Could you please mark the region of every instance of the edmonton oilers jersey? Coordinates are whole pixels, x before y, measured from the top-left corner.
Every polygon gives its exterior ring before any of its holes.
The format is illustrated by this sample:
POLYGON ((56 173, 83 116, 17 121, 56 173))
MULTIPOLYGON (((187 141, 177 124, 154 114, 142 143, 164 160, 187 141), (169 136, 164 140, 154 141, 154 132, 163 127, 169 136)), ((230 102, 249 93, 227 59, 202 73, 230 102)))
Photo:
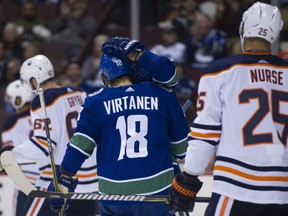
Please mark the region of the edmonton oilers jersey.
MULTIPOLYGON (((245 53, 215 61, 207 68, 201 78, 198 91, 197 117, 191 128, 189 144, 196 146, 203 150, 213 146, 217 146, 214 173, 213 192, 221 194, 239 200, 256 203, 288 203, 287 191, 288 187, 288 152, 287 147, 288 123, 288 63, 282 59, 269 53, 245 53)), ((193 149, 188 149, 184 169, 188 171, 198 170, 201 164, 193 161, 193 149)), ((207 154, 203 154, 204 159, 207 154)))

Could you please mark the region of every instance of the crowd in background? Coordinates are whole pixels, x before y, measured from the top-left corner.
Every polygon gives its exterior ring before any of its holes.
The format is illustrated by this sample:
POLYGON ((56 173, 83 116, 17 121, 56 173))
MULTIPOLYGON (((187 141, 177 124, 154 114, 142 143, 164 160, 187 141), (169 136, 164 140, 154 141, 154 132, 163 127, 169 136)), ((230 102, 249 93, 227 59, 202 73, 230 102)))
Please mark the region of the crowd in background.
MULTIPOLYGON (((0 120, 0 128, 6 117, 13 113, 13 109, 5 101, 5 88, 11 82, 19 78, 19 70, 23 61, 37 54, 43 54, 50 58, 55 68, 57 81, 62 85, 80 88, 89 93, 101 88, 101 82, 98 76, 98 70, 101 54, 101 45, 109 38, 115 36, 124 36, 131 37, 129 27, 130 17, 130 0, 18 0, 1 0, 0 5, 0 120)), ((141 7, 140 11, 141 33, 141 41, 154 53, 167 56, 175 61, 179 75, 179 84, 175 90, 181 103, 189 99, 195 103, 197 95, 197 85, 203 68, 212 61, 241 52, 239 37, 239 26, 242 14, 247 8, 255 2, 251 0, 139 0, 141 7)), ((284 23, 284 28, 280 37, 280 43, 279 56, 288 59, 288 0, 280 0, 280 8, 282 12, 284 23)), ((194 106, 191 106, 187 113, 188 125, 195 117, 194 106)))

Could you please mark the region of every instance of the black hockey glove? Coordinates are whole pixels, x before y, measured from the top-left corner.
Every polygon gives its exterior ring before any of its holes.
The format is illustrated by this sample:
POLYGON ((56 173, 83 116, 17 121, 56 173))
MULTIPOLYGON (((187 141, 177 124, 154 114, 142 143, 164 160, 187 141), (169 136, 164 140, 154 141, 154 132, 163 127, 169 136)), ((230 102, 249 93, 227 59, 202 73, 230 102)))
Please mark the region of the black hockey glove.
POLYGON ((169 201, 168 208, 170 213, 173 214, 178 211, 183 212, 188 212, 193 211, 195 202, 195 199, 196 195, 201 188, 203 183, 195 176, 188 175, 187 173, 178 173, 173 179, 169 194, 169 201))
MULTIPOLYGON (((1 154, 6 151, 10 151, 15 147, 13 146, 6 146, 0 149, 0 156, 1 158, 1 154)), ((4 169, 0 160, 0 171, 1 173, 4 169)))
MULTIPOLYGON (((70 192, 74 192, 78 182, 78 180, 79 179, 61 175, 61 173, 59 169, 56 170, 58 185, 60 192, 64 192, 65 193, 70 192)), ((53 199, 49 199, 51 209, 55 212, 58 212, 63 208, 64 211, 68 209, 69 207, 70 200, 69 199, 65 200, 67 199, 51 198, 53 199)), ((48 185, 47 191, 55 191, 55 189, 53 181, 48 185)))
POLYGON ((139 58, 141 54, 144 49, 144 45, 138 41, 136 40, 132 40, 128 38, 122 37, 114 37, 104 43, 102 47, 102 51, 106 54, 114 56, 119 58, 123 58, 130 61, 134 62, 138 61, 139 58))
POLYGON ((0 155, 5 151, 10 151, 15 147, 13 146, 6 146, 0 149, 0 155))

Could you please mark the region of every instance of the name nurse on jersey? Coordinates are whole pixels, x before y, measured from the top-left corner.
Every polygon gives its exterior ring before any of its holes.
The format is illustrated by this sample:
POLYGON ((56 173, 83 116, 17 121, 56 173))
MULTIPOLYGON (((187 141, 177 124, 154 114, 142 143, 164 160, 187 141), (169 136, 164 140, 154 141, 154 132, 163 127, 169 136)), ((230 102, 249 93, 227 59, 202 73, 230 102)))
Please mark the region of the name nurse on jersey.
POLYGON ((250 71, 251 77, 251 81, 252 83, 257 82, 267 82, 279 85, 283 85, 283 72, 281 71, 272 70, 264 68, 260 68, 262 69, 251 69, 250 71))
POLYGON ((158 97, 142 96, 126 96, 124 97, 115 99, 103 102, 107 113, 108 114, 120 112, 124 110, 135 110, 139 109, 144 110, 158 110, 158 97))

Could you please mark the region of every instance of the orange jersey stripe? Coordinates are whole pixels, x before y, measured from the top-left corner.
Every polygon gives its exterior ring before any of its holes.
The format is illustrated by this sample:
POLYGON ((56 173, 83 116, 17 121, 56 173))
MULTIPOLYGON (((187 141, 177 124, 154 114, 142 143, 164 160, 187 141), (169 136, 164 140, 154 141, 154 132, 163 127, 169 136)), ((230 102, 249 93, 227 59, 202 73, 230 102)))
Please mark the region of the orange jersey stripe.
MULTIPOLYGON (((37 200, 29 216, 33 216, 36 210, 36 209, 40 202, 42 198, 37 198, 37 200)), ((44 191, 46 191, 46 189, 41 189, 44 191)))
POLYGON ((219 216, 224 216, 225 211, 228 203, 229 198, 225 196, 220 210, 219 216))
POLYGON ((242 66, 251 67, 251 65, 253 66, 262 66, 276 68, 281 68, 288 69, 288 67, 286 66, 277 66, 270 64, 262 64, 260 63, 256 64, 256 63, 252 65, 253 64, 236 64, 232 65, 232 66, 220 71, 206 74, 202 75, 201 78, 212 76, 215 76, 222 73, 226 72, 231 71, 231 69, 235 67, 242 66))
POLYGON ((288 177, 274 176, 256 176, 249 174, 243 172, 235 169, 223 166, 218 165, 214 167, 214 170, 222 171, 226 172, 231 173, 238 176, 252 180, 259 181, 275 181, 286 182, 288 181, 288 177))
POLYGON ((37 178, 35 177, 25 175, 26 178, 33 181, 37 181, 37 178))
MULTIPOLYGON (((95 177, 98 175, 95 173, 92 173, 88 174, 76 174, 75 177, 80 178, 84 178, 95 177)), ((42 172, 41 173, 41 174, 52 175, 52 171, 44 171, 42 172)))
POLYGON ((48 147, 48 143, 36 137, 35 137, 38 142, 39 143, 44 146, 47 147, 48 147))
POLYGON ((209 133, 205 134, 196 132, 190 132, 190 135, 193 136, 203 138, 220 138, 221 134, 219 133, 209 133))

